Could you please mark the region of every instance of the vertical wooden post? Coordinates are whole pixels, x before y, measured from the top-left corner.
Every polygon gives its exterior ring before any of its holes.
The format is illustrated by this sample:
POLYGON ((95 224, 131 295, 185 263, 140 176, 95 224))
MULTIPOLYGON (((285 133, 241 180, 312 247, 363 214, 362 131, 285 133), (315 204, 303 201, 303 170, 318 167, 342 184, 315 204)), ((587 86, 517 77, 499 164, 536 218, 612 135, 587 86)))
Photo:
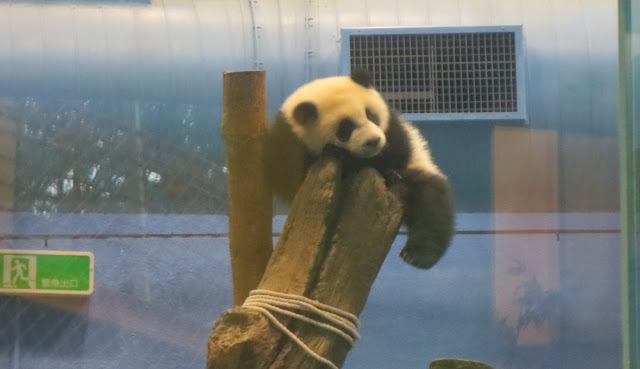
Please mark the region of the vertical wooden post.
POLYGON ((271 190, 264 176, 264 153, 267 130, 267 121, 265 79, 265 71, 242 71, 240 72, 223 72, 223 100, 222 133, 226 148, 229 220, 229 240, 235 305, 241 305, 251 290, 256 288, 261 279, 272 250, 272 203, 271 190))

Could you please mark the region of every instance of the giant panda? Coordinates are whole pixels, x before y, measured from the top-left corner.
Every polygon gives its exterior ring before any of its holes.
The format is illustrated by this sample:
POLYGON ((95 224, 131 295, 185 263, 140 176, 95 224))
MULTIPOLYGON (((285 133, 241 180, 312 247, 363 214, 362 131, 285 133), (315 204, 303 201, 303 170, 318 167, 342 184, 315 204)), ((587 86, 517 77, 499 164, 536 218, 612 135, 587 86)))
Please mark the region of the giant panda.
POLYGON ((266 147, 266 163, 267 177, 272 187, 275 197, 288 202, 292 201, 305 176, 307 169, 329 147, 346 153, 351 165, 345 166, 346 170, 353 170, 366 165, 375 168, 387 179, 392 179, 404 186, 403 197, 403 221, 407 227, 407 242, 400 255, 409 264, 419 268, 429 269, 439 260, 446 250, 454 231, 454 214, 448 179, 433 161, 426 141, 412 124, 403 120, 387 104, 381 95, 373 86, 371 75, 365 71, 355 71, 349 76, 335 76, 314 80, 298 88, 285 100, 269 130, 266 147))

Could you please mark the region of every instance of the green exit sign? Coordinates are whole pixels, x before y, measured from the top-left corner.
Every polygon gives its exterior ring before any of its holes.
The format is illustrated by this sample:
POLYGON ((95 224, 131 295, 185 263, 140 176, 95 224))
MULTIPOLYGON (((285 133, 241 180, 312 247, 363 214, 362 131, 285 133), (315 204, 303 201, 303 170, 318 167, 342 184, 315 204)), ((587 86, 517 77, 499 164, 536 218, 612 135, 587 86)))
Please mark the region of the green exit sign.
POLYGON ((67 295, 90 295, 93 291, 94 269, 94 255, 90 252, 73 252, 0 249, 0 293, 23 294, 29 293, 67 295))

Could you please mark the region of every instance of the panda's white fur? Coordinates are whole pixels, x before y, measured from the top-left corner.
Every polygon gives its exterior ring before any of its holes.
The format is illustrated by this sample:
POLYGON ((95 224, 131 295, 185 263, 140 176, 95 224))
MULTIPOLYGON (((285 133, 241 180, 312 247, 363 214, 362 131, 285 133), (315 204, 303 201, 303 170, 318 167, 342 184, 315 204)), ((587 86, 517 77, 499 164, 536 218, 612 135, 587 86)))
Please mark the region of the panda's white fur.
POLYGON ((439 168, 432 159, 427 141, 426 141, 415 126, 405 121, 399 122, 402 124, 407 132, 412 153, 408 164, 408 168, 411 169, 421 170, 438 176, 445 177, 439 168))
POLYGON ((314 80, 300 87, 287 98, 282 105, 281 111, 295 135, 302 140, 311 153, 318 155, 327 144, 332 144, 341 147, 358 156, 369 157, 376 155, 386 143, 385 132, 388 126, 389 111, 383 98, 376 90, 364 87, 356 83, 348 76, 337 76, 314 80), (304 126, 296 123, 293 117, 294 110, 301 102, 313 102, 322 114, 319 116, 317 124, 304 126), (359 127, 349 141, 344 143, 336 139, 336 123, 343 117, 351 117, 359 127), (363 106, 367 107, 377 114, 381 122, 379 126, 368 120, 363 106), (365 143, 372 138, 380 138, 380 143, 375 148, 365 149, 365 143), (327 91, 332 91, 328 95, 327 91))
POLYGON ((408 190, 404 200, 405 221, 408 231, 408 241, 401 255, 409 264, 423 268, 428 268, 435 264, 446 250, 453 233, 453 210, 447 178, 433 161, 426 141, 415 126, 400 118, 387 104, 378 91, 373 88, 370 74, 358 72, 348 76, 340 76, 318 79, 301 86, 285 100, 275 121, 271 128, 267 145, 267 173, 276 196, 287 201, 292 200, 303 179, 310 164, 319 157, 325 147, 330 145, 347 151, 355 167, 370 166, 379 170, 382 175, 387 176, 391 174, 399 177, 408 190))

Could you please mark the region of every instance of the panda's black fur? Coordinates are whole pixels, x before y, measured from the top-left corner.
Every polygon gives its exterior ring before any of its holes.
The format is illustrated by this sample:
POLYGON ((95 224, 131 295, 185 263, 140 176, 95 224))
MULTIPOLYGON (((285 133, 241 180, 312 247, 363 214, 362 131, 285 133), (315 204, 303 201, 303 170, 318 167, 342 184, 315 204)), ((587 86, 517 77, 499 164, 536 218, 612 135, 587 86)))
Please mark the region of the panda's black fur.
POLYGON ((404 186, 404 222, 407 227, 407 242, 400 255, 407 263, 420 268, 430 268, 440 259, 446 250, 454 232, 454 215, 448 180, 433 163, 425 140, 410 123, 402 120, 387 104, 373 87, 372 80, 368 72, 356 71, 349 77, 329 77, 306 89, 304 85, 286 100, 271 127, 267 144, 267 174, 276 196, 288 202, 292 200, 311 163, 319 157, 320 151, 329 146, 348 154, 342 156, 347 171, 367 166, 375 168, 388 180, 401 182, 404 186), (338 110, 337 116, 328 121, 323 117, 337 113, 322 111, 324 109, 338 110), (351 147, 352 140, 359 140, 359 146, 351 147), (344 117, 339 109, 345 109, 344 117), (319 127, 322 123, 331 127, 319 127), (330 100, 327 104, 323 99, 330 100))

